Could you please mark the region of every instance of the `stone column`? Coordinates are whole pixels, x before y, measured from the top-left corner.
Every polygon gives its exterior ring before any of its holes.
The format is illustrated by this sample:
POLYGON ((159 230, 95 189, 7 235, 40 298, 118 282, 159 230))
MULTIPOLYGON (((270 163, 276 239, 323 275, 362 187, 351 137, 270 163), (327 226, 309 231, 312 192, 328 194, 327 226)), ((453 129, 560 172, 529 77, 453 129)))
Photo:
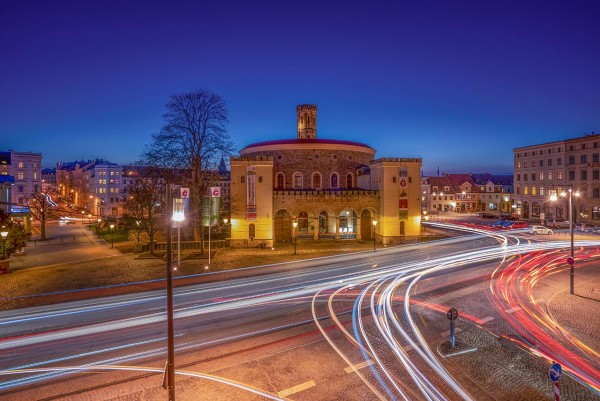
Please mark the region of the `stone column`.
POLYGON ((335 239, 338 240, 340 239, 339 228, 340 224, 339 219, 339 215, 338 213, 335 217, 335 223, 336 221, 335 228, 335 239))
POLYGON ((356 224, 356 238, 357 240, 361 240, 361 228, 362 212, 361 215, 357 217, 356 224))
POLYGON ((314 229, 313 238, 315 241, 319 239, 319 221, 318 214, 316 218, 314 218, 314 229))

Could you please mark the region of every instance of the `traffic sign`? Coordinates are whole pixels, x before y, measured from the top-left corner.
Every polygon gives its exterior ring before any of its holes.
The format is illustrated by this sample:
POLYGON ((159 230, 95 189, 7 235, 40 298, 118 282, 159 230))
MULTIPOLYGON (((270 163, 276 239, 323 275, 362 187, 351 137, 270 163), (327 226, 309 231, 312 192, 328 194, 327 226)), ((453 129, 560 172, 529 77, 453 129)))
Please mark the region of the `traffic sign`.
POLYGON ((572 257, 568 257, 567 259, 567 263, 571 266, 573 266, 575 262, 574 258, 572 257))
POLYGON ((189 194, 189 188, 180 188, 180 197, 186 199, 184 198, 188 198, 189 194))
POLYGON ((211 187, 210 189, 211 193, 211 197, 220 197, 220 193, 221 189, 220 187, 211 187))
POLYGON ((562 374, 562 369, 560 364, 558 363, 553 363, 550 368, 549 373, 550 380, 555 383, 558 382, 562 374))
POLYGON ((458 311, 456 309, 452 308, 449 311, 448 309, 447 316, 448 320, 452 321, 457 319, 458 315, 458 311))

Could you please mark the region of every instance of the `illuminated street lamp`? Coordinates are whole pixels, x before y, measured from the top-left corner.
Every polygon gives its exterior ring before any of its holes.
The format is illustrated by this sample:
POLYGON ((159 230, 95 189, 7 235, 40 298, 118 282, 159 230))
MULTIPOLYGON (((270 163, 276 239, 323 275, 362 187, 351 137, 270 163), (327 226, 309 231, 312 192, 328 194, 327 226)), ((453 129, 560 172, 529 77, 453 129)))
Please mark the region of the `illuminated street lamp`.
MULTIPOLYGON (((181 267, 180 266, 180 231, 181 223, 185 220, 184 209, 184 198, 175 198, 173 205, 173 213, 172 220, 177 222, 178 235, 177 250, 177 268, 181 267)), ((210 255, 210 248, 209 253, 210 255)))
POLYGON ((85 212, 83 209, 81 212, 82 217, 81 219, 81 223, 83 226, 84 222, 84 216, 85 212))
POLYGON ((91 223, 91 219, 92 215, 90 212, 88 215, 88 225, 92 224, 91 223))
POLYGON ((114 224, 110 224, 109 226, 111 234, 111 248, 114 248, 114 234, 113 230, 115 225, 114 224))
POLYGON ((229 235, 229 232, 227 224, 228 224, 229 220, 228 218, 224 218, 223 221, 225 225, 225 230, 226 236, 229 235))
MULTIPOLYGON (((574 293, 574 266, 575 262, 574 255, 574 232, 573 215, 573 211, 572 200, 573 196, 579 197, 580 194, 579 191, 573 192, 572 188, 568 188, 569 221, 570 243, 570 258, 569 262, 570 268, 570 286, 569 290, 571 295, 575 294, 574 293)), ((556 191, 552 191, 550 198, 551 201, 556 201, 557 199, 556 191)), ((566 197, 568 193, 563 192, 559 195, 562 197, 566 197)))
POLYGON ((0 234, 2 238, 3 245, 2 254, 2 259, 5 259, 6 257, 6 240, 8 235, 8 231, 2 231, 0 234))
POLYGON ((376 243, 375 228, 378 222, 376 222, 378 221, 374 219, 372 220, 373 232, 373 249, 374 253, 376 249, 376 243))
POLYGON ((297 239, 297 235, 296 230, 298 223, 299 222, 295 221, 293 223, 294 236, 293 239, 294 251, 294 255, 296 255, 297 239))

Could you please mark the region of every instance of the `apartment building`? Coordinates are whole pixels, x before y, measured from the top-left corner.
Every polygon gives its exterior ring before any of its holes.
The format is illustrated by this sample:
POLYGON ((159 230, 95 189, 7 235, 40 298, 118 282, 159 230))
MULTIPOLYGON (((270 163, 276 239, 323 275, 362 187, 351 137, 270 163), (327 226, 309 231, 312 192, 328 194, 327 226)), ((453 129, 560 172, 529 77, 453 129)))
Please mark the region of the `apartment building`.
POLYGON ((600 135, 592 134, 575 138, 513 149, 514 161, 514 178, 516 207, 517 213, 526 219, 543 220, 554 217, 568 218, 568 197, 560 197, 555 201, 550 200, 551 195, 565 193, 569 190, 573 190, 573 222, 600 224, 600 135))
POLYGON ((13 210, 16 208, 25 206, 27 203, 27 198, 32 194, 42 190, 42 180, 41 167, 42 157, 41 153, 23 152, 8 151, 6 152, 0 152, 0 175, 5 176, 12 176, 14 179, 10 196, 10 201, 13 210))

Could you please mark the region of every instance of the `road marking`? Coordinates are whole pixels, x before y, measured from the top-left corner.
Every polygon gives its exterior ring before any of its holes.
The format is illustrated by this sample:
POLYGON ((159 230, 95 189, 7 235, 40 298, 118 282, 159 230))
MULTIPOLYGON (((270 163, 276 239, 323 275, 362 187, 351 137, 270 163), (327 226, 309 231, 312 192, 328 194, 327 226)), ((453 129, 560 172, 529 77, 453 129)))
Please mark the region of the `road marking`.
MULTIPOLYGON (((451 331, 446 331, 441 334, 442 337, 446 337, 450 336, 451 331)), ((455 333, 461 332, 462 331, 461 328, 456 328, 455 331, 455 333)))
POLYGON ((357 370, 359 370, 366 367, 374 364, 375 363, 371 360, 369 360, 350 366, 349 366, 344 369, 347 374, 352 373, 357 370))
POLYGON ((495 317, 489 316, 487 317, 486 317, 482 319, 480 319, 480 323, 484 323, 488 322, 495 319, 493 318, 495 317))
POLYGON ((286 397, 293 394, 303 391, 316 386, 316 383, 312 380, 309 381, 298 385, 297 385, 281 391, 276 394, 281 397, 286 397))
POLYGON ((522 308, 517 306, 507 310, 504 311, 507 313, 513 313, 522 309, 522 308))

